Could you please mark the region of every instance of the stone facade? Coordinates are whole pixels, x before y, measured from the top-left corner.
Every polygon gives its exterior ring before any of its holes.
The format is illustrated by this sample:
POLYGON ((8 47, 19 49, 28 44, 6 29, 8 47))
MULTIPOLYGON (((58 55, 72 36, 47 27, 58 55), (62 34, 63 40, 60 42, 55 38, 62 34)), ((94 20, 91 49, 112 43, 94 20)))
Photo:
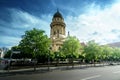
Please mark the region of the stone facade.
POLYGON ((66 23, 65 25, 64 19, 59 11, 57 11, 53 16, 52 21, 50 25, 50 38, 52 42, 52 51, 54 51, 54 52, 59 50, 59 49, 63 43, 65 39, 66 33, 65 29, 66 27, 66 23))

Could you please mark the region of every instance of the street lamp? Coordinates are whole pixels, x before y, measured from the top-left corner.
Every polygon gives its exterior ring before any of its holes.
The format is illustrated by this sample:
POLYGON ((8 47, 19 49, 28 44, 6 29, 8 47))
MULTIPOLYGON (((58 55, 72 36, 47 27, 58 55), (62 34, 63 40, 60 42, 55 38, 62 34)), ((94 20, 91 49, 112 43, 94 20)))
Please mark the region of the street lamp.
POLYGON ((34 71, 36 71, 36 55, 37 51, 35 46, 34 53, 35 51, 34 56, 34 71))
POLYGON ((31 42, 33 46, 34 44, 35 46, 31 48, 34 48, 33 52, 34 50, 34 62, 33 60, 34 66, 34 71, 36 71, 36 56, 37 50, 36 43, 35 42, 31 42))
POLYGON ((55 55, 55 60, 56 58, 55 62, 56 60, 56 66, 58 66, 59 62, 59 51, 58 51, 54 53, 55 55))
POLYGON ((10 70, 11 64, 13 52, 12 48, 11 50, 10 59, 8 62, 8 73, 10 70))
POLYGON ((52 47, 50 46, 48 50, 49 50, 48 55, 48 72, 50 69, 50 52, 52 47))
POLYGON ((57 65, 59 65, 60 53, 61 47, 58 48, 57 57, 57 65))
POLYGON ((59 65, 59 52, 57 52, 57 65, 59 65))

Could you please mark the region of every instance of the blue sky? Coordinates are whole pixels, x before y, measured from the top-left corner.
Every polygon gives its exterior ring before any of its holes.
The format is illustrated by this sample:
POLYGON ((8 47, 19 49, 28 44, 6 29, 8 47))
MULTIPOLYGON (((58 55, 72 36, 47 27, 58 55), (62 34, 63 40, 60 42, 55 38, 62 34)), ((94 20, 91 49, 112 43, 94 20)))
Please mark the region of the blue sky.
POLYGON ((120 42, 120 1, 118 0, 0 0, 0 47, 7 47, 9 48, 18 44, 21 39, 21 36, 24 35, 24 32, 33 28, 37 28, 40 29, 45 30, 47 35, 49 36, 50 32, 50 24, 53 16, 57 9, 57 7, 63 16, 66 24, 66 35, 68 30, 69 32, 70 30, 70 35, 75 36, 82 42, 86 42, 91 40, 95 40, 97 43, 104 44, 115 42, 120 42))

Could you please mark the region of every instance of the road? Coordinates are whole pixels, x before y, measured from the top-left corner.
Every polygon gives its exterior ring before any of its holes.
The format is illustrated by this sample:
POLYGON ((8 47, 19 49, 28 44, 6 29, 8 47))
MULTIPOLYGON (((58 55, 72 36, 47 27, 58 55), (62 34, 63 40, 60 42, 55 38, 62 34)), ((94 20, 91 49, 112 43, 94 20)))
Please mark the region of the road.
POLYGON ((0 80, 120 80, 120 65, 115 65, 117 66, 112 66, 96 67, 84 68, 80 69, 76 68, 78 69, 62 69, 50 71, 49 72, 47 71, 41 71, 31 72, 13 73, 0 75, 0 80))

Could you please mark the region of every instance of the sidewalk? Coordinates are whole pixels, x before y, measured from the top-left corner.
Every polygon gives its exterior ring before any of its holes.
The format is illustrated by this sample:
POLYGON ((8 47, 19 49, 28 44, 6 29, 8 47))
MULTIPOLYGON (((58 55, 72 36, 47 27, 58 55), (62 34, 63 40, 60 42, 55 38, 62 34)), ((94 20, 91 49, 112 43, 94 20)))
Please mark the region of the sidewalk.
MULTIPOLYGON (((34 71, 34 66, 33 68, 29 68, 21 69, 9 70, 10 71, 6 70, 0 70, 0 74, 3 73, 8 73, 21 72, 34 71)), ((47 72, 48 68, 49 67, 38 67, 40 68, 36 68, 36 71, 46 70, 47 72)), ((56 67, 50 67, 49 66, 50 70, 54 70, 58 68, 56 67)))
MULTIPOLYGON (((71 64, 71 66, 59 66, 53 67, 49 67, 49 70, 48 69, 48 67, 38 67, 37 66, 36 71, 40 71, 38 72, 42 71, 46 71, 60 70, 64 70, 75 69, 79 69, 91 67, 95 67, 99 66, 97 67, 104 66, 101 64, 96 64, 96 66, 93 65, 95 64, 90 65, 92 64, 89 64, 85 65, 74 65, 73 68, 71 64)), ((17 69, 11 70, 7 71, 9 70, 0 70, 0 74, 5 73, 10 73, 23 72, 31 72, 29 71, 34 72, 34 67, 31 68, 17 69)), ((107 66, 107 65, 103 65, 105 66, 107 66)))
MULTIPOLYGON (((73 67, 71 66, 57 66, 55 67, 49 67, 49 70, 48 69, 48 67, 38 67, 37 66, 36 71, 49 71, 50 69, 50 71, 57 70, 71 69, 73 67)), ((34 66, 33 68, 29 68, 21 69, 9 70, 10 71, 6 70, 0 70, 0 74, 3 73, 8 73, 21 72, 34 71, 34 66)), ((75 65, 74 68, 79 67, 80 67, 80 65, 75 65)), ((85 66, 86 65, 81 65, 81 66, 85 66)))

